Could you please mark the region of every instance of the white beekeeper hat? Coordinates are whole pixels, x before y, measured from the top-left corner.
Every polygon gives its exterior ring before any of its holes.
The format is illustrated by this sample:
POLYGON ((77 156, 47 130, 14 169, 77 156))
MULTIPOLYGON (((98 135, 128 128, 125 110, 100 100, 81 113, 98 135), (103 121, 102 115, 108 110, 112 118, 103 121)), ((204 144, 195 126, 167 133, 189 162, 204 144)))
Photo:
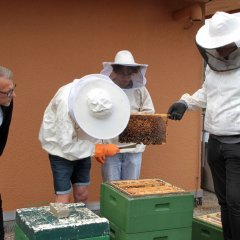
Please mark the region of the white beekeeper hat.
POLYGON ((127 126, 130 116, 130 104, 128 98, 122 89, 112 82, 110 78, 101 74, 91 74, 74 81, 71 88, 68 100, 69 110, 70 114, 83 131, 92 137, 99 139, 109 139, 118 136, 127 126))
POLYGON ((128 67, 140 67, 140 71, 132 77, 133 83, 133 87, 131 88, 139 88, 145 86, 146 82, 146 78, 145 76, 148 65, 146 64, 144 64, 136 63, 133 56, 131 52, 127 50, 122 50, 118 52, 117 53, 115 57, 114 62, 103 62, 103 69, 101 70, 101 74, 108 76, 110 76, 113 70, 112 65, 122 65, 128 67))
POLYGON ((142 64, 136 63, 133 56, 131 52, 127 50, 122 50, 118 52, 115 57, 114 62, 103 62, 103 65, 108 64, 113 65, 115 64, 127 66, 136 66, 145 67, 149 66, 146 64, 142 64))
POLYGON ((210 20, 207 20, 205 25, 201 27, 197 33, 196 38, 196 40, 197 44, 204 48, 208 49, 212 49, 221 47, 234 42, 238 42, 240 39, 240 18, 231 14, 230 14, 223 12, 216 12, 212 17, 210 20))

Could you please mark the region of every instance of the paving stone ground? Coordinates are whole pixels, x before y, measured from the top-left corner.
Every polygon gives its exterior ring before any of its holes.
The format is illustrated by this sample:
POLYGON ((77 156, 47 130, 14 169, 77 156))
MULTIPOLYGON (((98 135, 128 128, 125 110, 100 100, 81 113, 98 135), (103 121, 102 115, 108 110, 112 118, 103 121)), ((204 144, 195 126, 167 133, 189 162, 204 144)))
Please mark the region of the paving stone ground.
POLYGON ((215 193, 210 192, 206 191, 203 191, 202 204, 194 208, 194 216, 196 216, 208 214, 218 212, 220 211, 220 207, 219 207, 217 199, 215 193))

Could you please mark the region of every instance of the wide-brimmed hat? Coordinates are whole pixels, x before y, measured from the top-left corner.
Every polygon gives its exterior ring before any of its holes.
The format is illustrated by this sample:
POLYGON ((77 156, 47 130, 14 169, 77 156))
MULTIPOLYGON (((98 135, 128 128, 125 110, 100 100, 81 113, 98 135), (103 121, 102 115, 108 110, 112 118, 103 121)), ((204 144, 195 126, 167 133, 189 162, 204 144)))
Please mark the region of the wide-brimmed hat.
POLYGON ((197 33, 196 38, 196 40, 197 44, 204 48, 208 49, 212 49, 224 46, 231 43, 236 42, 240 40, 240 18, 231 14, 230 14, 223 12, 216 12, 212 17, 211 19, 207 20, 205 25, 201 27, 197 33))
POLYGON ((140 71, 136 74, 135 74, 131 77, 132 79, 133 85, 131 89, 140 88, 146 85, 146 79, 145 75, 147 70, 148 65, 146 64, 142 64, 136 63, 133 56, 131 52, 127 50, 122 50, 118 52, 115 57, 114 62, 103 62, 103 68, 100 73, 107 76, 110 76, 113 71, 113 65, 122 65, 128 67, 140 67, 140 71))
POLYGON ((133 56, 131 52, 127 50, 122 50, 118 52, 115 57, 114 62, 103 62, 103 65, 107 64, 112 65, 116 64, 120 65, 129 66, 135 66, 146 67, 149 65, 145 64, 136 63, 133 56))
POLYGON ((122 89, 112 82, 110 78, 101 74, 91 74, 79 79, 75 80, 72 85, 68 99, 69 112, 71 116, 85 133, 86 133, 92 137, 99 139, 108 139, 116 137, 124 130, 128 123, 130 116, 130 104, 127 96, 122 89))

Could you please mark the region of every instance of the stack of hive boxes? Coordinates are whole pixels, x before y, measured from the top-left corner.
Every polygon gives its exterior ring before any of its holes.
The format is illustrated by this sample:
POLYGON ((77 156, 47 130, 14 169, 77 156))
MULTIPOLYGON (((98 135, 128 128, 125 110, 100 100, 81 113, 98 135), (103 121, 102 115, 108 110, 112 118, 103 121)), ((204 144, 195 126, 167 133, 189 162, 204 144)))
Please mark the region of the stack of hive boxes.
POLYGON ((16 212, 16 220, 14 232, 15 234, 15 240, 70 240, 68 239, 75 240, 109 240, 109 223, 107 219, 101 218, 85 207, 85 204, 79 203, 73 204, 67 204, 69 209, 69 216, 65 218, 59 218, 54 215, 50 211, 50 207, 46 206, 37 208, 28 208, 18 209, 16 212))
POLYGON ((101 186, 100 211, 101 215, 109 220, 110 224, 110 240, 138 240, 157 239, 180 240, 191 240, 194 197, 192 193, 185 192, 185 191, 159 179, 144 179, 140 180, 135 180, 115 181, 103 183, 101 186))
POLYGON ((192 239, 195 240, 221 240, 225 239, 223 237, 221 220, 221 216, 220 212, 216 212, 218 213, 213 213, 196 217, 195 216, 193 220, 192 233, 192 239))

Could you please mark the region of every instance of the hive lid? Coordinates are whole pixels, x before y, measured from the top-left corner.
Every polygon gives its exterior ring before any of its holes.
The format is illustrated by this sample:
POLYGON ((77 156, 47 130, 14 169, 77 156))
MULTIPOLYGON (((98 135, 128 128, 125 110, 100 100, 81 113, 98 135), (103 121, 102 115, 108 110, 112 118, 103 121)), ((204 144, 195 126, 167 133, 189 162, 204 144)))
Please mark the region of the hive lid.
POLYGON ((182 189, 164 181, 160 179, 141 179, 137 180, 132 180, 112 181, 111 181, 107 183, 122 192, 130 197, 148 196, 153 195, 161 195, 178 194, 187 193, 186 191, 182 189))
POLYGON ((209 223, 207 224, 211 224, 214 225, 218 227, 222 227, 221 218, 221 213, 219 212, 215 212, 217 213, 213 213, 200 216, 195 217, 195 219, 196 219, 209 223))
POLYGON ((24 233, 29 239, 44 240, 49 239, 53 240, 62 239, 77 239, 88 238, 98 236, 104 236, 109 234, 109 223, 106 218, 102 218, 98 216, 94 213, 85 207, 84 208, 85 204, 79 203, 72 204, 67 204, 69 209, 69 217, 65 218, 59 219, 52 214, 49 206, 17 209, 16 214, 16 224, 21 228, 24 233))

